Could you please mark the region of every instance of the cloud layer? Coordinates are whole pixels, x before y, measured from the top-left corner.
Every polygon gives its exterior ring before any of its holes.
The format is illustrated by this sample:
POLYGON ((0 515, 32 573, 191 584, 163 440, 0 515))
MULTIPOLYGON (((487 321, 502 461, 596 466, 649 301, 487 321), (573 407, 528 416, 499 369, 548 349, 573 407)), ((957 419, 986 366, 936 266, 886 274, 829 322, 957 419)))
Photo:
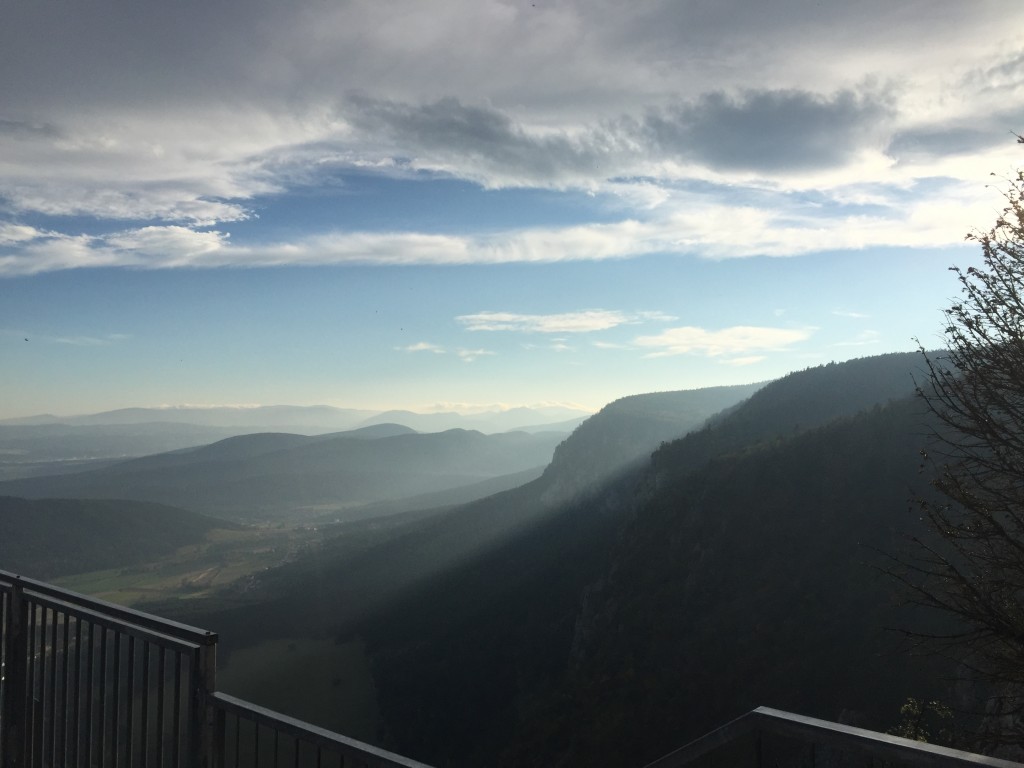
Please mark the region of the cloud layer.
POLYGON ((431 264, 534 262, 631 257, 652 252, 687 252, 705 256, 796 255, 822 249, 952 244, 979 221, 966 215, 982 201, 981 180, 1017 160, 1009 131, 1024 129, 1024 46, 1014 32, 1024 26, 1024 7, 1010 0, 971 4, 937 0, 926 9, 873 0, 852 4, 781 1, 766 6, 735 0, 644 3, 640 8, 604 0, 519 3, 508 0, 448 0, 423 6, 380 0, 333 4, 302 0, 285 8, 265 0, 142 6, 101 0, 89 4, 9 3, 0 30, 0 275, 90 266, 176 267, 338 263, 431 264), (349 231, 326 228, 292 240, 233 245, 232 224, 254 220, 259 200, 318 186, 348 172, 466 179, 488 188, 517 187, 583 190, 619 200, 618 220, 596 215, 590 225, 540 228, 530 222, 487 237, 463 232, 349 231), (71 216, 113 223, 105 235, 74 222, 71 216))
POLYGON ((752 352, 776 352, 788 349, 792 346, 811 337, 813 329, 738 326, 712 331, 697 327, 686 326, 668 329, 657 335, 638 337, 634 343, 639 347, 652 349, 648 357, 659 357, 688 354, 701 354, 711 357, 728 356, 733 364, 748 364, 760 361, 762 356, 748 356, 752 352))

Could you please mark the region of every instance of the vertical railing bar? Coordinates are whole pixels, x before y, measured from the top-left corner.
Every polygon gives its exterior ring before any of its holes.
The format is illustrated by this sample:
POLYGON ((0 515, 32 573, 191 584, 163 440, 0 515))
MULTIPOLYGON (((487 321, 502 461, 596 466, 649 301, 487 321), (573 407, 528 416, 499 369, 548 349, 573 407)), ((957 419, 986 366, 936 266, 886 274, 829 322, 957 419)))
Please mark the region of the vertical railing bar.
POLYGON ((191 690, 192 696, 192 707, 191 724, 196 730, 196 737, 193 743, 199 768, 220 768, 215 763, 214 705, 211 695, 216 689, 216 635, 207 632, 208 642, 199 646, 193 657, 195 666, 193 673, 191 690))
POLYGON ((99 689, 99 706, 98 739, 99 765, 108 766, 106 747, 107 741, 107 724, 109 720, 107 711, 108 707, 107 696, 107 658, 108 648, 107 641, 108 629, 104 626, 100 626, 100 638, 99 689))
POLYGON ((38 639, 33 663, 36 670, 33 688, 33 722, 31 730, 33 763, 43 764, 44 735, 47 727, 46 716, 46 679, 47 663, 46 646, 49 610, 46 606, 39 606, 37 610, 37 627, 38 639))
POLYGON ((164 709, 166 662, 166 650, 164 646, 159 646, 157 657, 158 672, 157 679, 156 722, 157 746, 157 768, 163 768, 164 756, 164 738, 165 734, 164 723, 164 709))
POLYGON ((239 768, 240 757, 241 733, 241 726, 242 722, 241 715, 237 713, 236 718, 236 728, 235 751, 235 759, 234 768, 239 768))
POLYGON ((260 759, 259 748, 259 734, 260 726, 258 722, 254 722, 255 727, 254 744, 254 768, 259 768, 260 759))
POLYGON ((273 768, 278 768, 279 750, 279 738, 280 734, 279 730, 275 729, 274 731, 273 750, 273 768))
POLYGON ((71 754, 70 765, 74 766, 78 765, 80 749, 81 721, 81 705, 80 694, 82 670, 82 620, 75 616, 74 623, 74 651, 71 657, 73 661, 71 706, 73 713, 71 720, 73 735, 71 742, 71 754))
POLYGON ((35 630, 36 626, 35 619, 36 606, 30 600, 26 600, 28 607, 28 620, 25 628, 28 633, 28 651, 26 659, 27 663, 25 713, 25 720, 26 726, 24 744, 26 765, 31 763, 32 749, 33 745, 31 736, 34 732, 35 719, 34 714, 34 684, 35 630))
POLYGON ((26 680, 28 656, 28 602, 25 598, 22 584, 14 579, 6 606, 5 624, 4 628, 5 676, 2 723, 5 732, 3 742, 4 753, 14 766, 24 765, 26 754, 25 740, 27 720, 27 713, 24 706, 26 699, 26 680))
POLYGON ((218 766, 222 766, 226 763, 227 739, 226 735, 227 731, 227 712, 221 708, 217 708, 215 716, 215 753, 213 757, 214 764, 218 766))
POLYGON ((142 651, 142 678, 141 683, 142 691, 140 716, 142 724, 141 737, 142 761, 145 766, 149 765, 148 745, 149 739, 149 722, 148 713, 149 689, 150 642, 144 640, 142 651))
POLYGON ((201 648, 197 649, 188 654, 188 747, 187 761, 189 768, 204 768, 205 764, 203 754, 202 735, 202 725, 200 721, 205 703, 200 691, 200 674, 201 648))
POLYGON ((48 738, 50 755, 50 764, 54 766, 57 762, 56 757, 56 733, 58 717, 57 698, 57 676, 58 650, 57 609, 53 608, 53 621, 51 625, 50 660, 50 704, 51 716, 49 734, 48 738))
MULTIPOLYGON (((0 626, 2 630, 0 634, 0 669, 8 670, 9 666, 8 646, 11 626, 9 614, 8 597, 7 592, 0 592, 0 626)), ((6 696, 7 687, 6 678, 0 686, 0 755, 10 752, 7 749, 7 717, 6 696)))
MULTIPOLYGON (((6 591, 0 591, 0 669, 7 670, 8 666, 8 657, 9 619, 8 596, 6 591)), ((5 704, 6 680, 0 686, 0 756, 6 752, 7 743, 6 732, 7 728, 6 717, 7 709, 5 704)))
POLYGON ((36 659, 37 671, 35 688, 37 692, 34 698, 34 705, 38 720, 34 724, 32 733, 34 761, 42 765, 45 759, 42 753, 45 740, 44 735, 47 729, 46 707, 47 675, 48 667, 47 642, 49 623, 49 609, 45 606, 41 606, 39 610, 38 637, 38 644, 36 652, 36 659))
POLYGON ((84 698, 85 714, 85 722, 84 726, 85 736, 85 759, 87 764, 92 765, 94 752, 93 737, 93 708, 95 640, 95 625, 94 621, 88 621, 88 645, 86 659, 86 670, 84 698))
POLYGON ((294 740, 295 746, 294 751, 293 764, 293 768, 299 768, 300 760, 300 750, 301 740, 296 736, 294 740))
POLYGON ((68 751, 69 705, 69 671, 70 641, 71 637, 70 630, 71 616, 65 615, 63 620, 62 639, 61 677, 62 681, 61 700, 61 742, 60 755, 66 762, 68 751))
POLYGON ((130 768, 134 763, 134 713, 135 681, 134 677, 135 669, 135 639, 131 634, 126 637, 127 649, 126 709, 126 765, 130 768))
POLYGON ((80 751, 81 733, 81 712, 80 687, 82 672, 82 620, 76 617, 74 638, 75 642, 73 683, 72 704, 74 715, 72 719, 74 734, 72 745, 73 756, 70 762, 71 766, 77 765, 80 751))
POLYGON ((174 688, 173 695, 174 699, 173 722, 172 761, 173 768, 180 768, 180 744, 182 736, 181 731, 181 711, 182 699, 181 695, 182 679, 182 655, 179 651, 174 654, 174 688))
POLYGON ((112 768, 118 768, 120 761, 120 740, 118 736, 120 729, 120 697, 121 679, 120 668, 122 637, 121 632, 115 629, 113 635, 112 678, 113 682, 112 695, 112 714, 111 737, 113 762, 112 760, 112 768))

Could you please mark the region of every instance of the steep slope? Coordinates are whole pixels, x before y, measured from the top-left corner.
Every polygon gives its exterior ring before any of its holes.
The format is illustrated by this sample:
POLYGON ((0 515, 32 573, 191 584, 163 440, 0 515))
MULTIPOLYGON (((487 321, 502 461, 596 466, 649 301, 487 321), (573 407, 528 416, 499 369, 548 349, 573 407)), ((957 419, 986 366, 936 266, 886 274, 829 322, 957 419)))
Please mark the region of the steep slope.
POLYGON ((427 583, 381 613, 368 631, 382 708, 400 748, 427 761, 492 765, 503 744, 508 765, 640 765, 710 727, 757 704, 775 704, 835 719, 843 708, 894 714, 902 696, 922 693, 922 680, 901 658, 886 666, 886 637, 880 632, 889 586, 873 581, 867 545, 893 546, 915 486, 921 428, 909 372, 914 356, 886 356, 799 372, 771 384, 706 428, 661 448, 650 465, 627 472, 592 496, 578 497, 509 540, 427 583), (865 678, 848 673, 847 660, 871 682, 854 691, 865 678))
POLYGON ((557 448, 547 471, 551 481, 544 500, 548 503, 566 502, 577 495, 591 492, 614 475, 627 469, 638 462, 644 462, 662 442, 676 439, 699 427, 710 417, 745 400, 764 386, 760 384, 719 387, 629 396, 612 402, 578 427, 570 438, 557 448))
POLYGON ((171 504, 222 516, 275 518, 308 507, 335 509, 451 489, 546 464, 563 435, 548 433, 512 433, 488 435, 460 430, 423 435, 390 424, 349 433, 311 437, 283 434, 246 435, 199 448, 141 458, 96 471, 0 483, 0 493, 30 497, 127 498, 171 504))
MULTIPOLYGON (((336 527, 338 534, 309 557, 261 576, 261 589, 247 594, 246 599, 154 606, 155 611, 172 612, 179 618, 220 630, 225 651, 278 631, 307 633, 360 631, 372 617, 388 615, 388 606, 421 583, 428 582, 466 562, 484 557, 507 540, 542 528, 549 517, 572 520, 561 513, 562 505, 545 503, 553 487, 583 487, 566 474, 575 471, 570 464, 550 465, 541 477, 517 487, 453 509, 417 511, 391 516, 385 521, 356 521, 336 527)), ((587 483, 593 481, 595 491, 602 480, 621 471, 620 459, 643 459, 659 442, 666 431, 676 436, 699 426, 723 404, 732 405, 750 392, 748 388, 722 388, 709 396, 709 390, 657 394, 629 399, 638 426, 626 430, 633 437, 632 448, 611 453, 600 450, 589 451, 594 460, 587 467, 587 483)), ((597 516, 577 521, 582 528, 575 538, 581 542, 606 533, 597 516)), ((566 440, 571 456, 587 455, 586 446, 570 446, 604 430, 579 430, 566 440)), ((449 503, 450 493, 426 501, 449 503)), ((602 413, 591 418, 601 423, 602 413)))
POLYGON ((918 471, 922 416, 918 402, 908 399, 738 455, 719 458, 694 471, 680 471, 670 460, 670 449, 657 456, 643 483, 646 490, 601 572, 582 593, 562 675, 549 693, 530 710, 499 765, 547 765, 562 759, 569 765, 612 766, 644 763, 761 704, 834 720, 852 718, 859 724, 882 729, 896 721, 900 704, 908 696, 945 697, 934 667, 909 662, 890 627, 906 626, 918 620, 895 600, 895 588, 873 567, 886 565, 881 552, 898 552, 903 545, 902 532, 917 532, 918 519, 908 511, 912 499, 929 491, 918 471), (576 729, 572 723, 595 723, 595 728, 576 729))
POLYGON ((49 499, 30 500, 0 495, 0 568, 42 579, 73 573, 139 564, 172 552, 180 547, 200 541, 212 529, 234 525, 180 509, 144 502, 113 500, 49 499))
MULTIPOLYGON (((878 405, 910 396, 915 355, 894 355, 804 371, 768 385, 744 402, 690 420, 696 430, 658 450, 655 462, 619 463, 615 452, 570 443, 614 432, 623 413, 610 409, 605 429, 578 429, 559 451, 565 455, 533 483, 441 514, 412 516, 380 537, 366 525, 326 543, 315 556, 266 574, 253 604, 194 604, 197 614, 179 617, 219 630, 226 649, 276 633, 361 635, 372 655, 379 701, 395 747, 430 763, 455 765, 506 764, 538 765, 643 764, 635 756, 623 762, 625 744, 663 752, 687 739, 693 712, 717 723, 751 698, 835 717, 832 704, 859 701, 844 694, 855 682, 811 653, 816 645, 862 664, 875 713, 887 709, 896 695, 929 695, 902 659, 889 672, 870 666, 880 651, 869 606, 886 603, 886 590, 861 577, 857 524, 873 525, 879 519, 853 513, 861 503, 881 515, 901 515, 912 492, 919 437, 911 404, 878 405), (776 695, 802 660, 771 640, 772 620, 786 621, 778 635, 823 669, 821 698, 807 673, 796 677, 799 700, 776 695), (762 509, 760 487, 770 480, 779 490, 764 490, 774 515, 791 503, 800 507, 773 524, 794 537, 786 548, 741 515, 762 509), (747 650, 717 637, 728 631, 748 644, 767 634, 762 676, 729 654, 747 650), (831 527, 832 487, 850 497, 852 506, 835 506, 849 524, 822 540, 821 556, 800 560, 831 527), (678 535, 672 513, 694 498, 711 497, 720 483, 733 495, 694 510, 678 535), (686 643, 690 626, 703 645, 685 644, 691 667, 683 670, 667 654, 686 643), (828 591, 786 601, 790 589, 813 584, 818 573, 828 591), (748 598, 771 612, 747 625, 748 598), (667 714, 661 717, 637 704, 650 693, 667 714), (703 541, 722 556, 682 549, 682 543, 703 541), (662 664, 675 675, 655 687, 651 679, 662 664), (729 674, 734 667, 751 676, 748 691, 729 674), (691 695, 692 690, 718 684, 729 693, 691 695), (627 687, 639 668, 646 674, 644 686, 627 687), (863 453, 875 461, 852 475, 863 453), (671 642, 659 643, 663 621, 671 642), (860 649, 843 646, 844 631, 860 649), (665 508, 665 521, 646 510, 665 508), (586 686, 610 686, 600 695, 586 686)), ((653 413, 672 398, 658 395, 651 402, 653 413)))

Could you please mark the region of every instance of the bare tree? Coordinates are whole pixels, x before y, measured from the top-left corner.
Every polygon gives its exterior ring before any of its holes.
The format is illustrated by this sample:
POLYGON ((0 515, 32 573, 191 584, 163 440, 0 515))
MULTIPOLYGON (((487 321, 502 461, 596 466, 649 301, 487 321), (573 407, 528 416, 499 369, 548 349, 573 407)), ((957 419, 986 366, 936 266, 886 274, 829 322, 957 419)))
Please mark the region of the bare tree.
MULTIPOLYGON (((1005 207, 990 231, 968 235, 982 247, 983 266, 953 269, 961 285, 961 299, 945 311, 945 352, 925 354, 926 374, 917 391, 936 420, 934 460, 940 466, 934 484, 945 500, 921 504, 932 535, 916 539, 919 556, 905 565, 898 578, 911 590, 912 600, 956 618, 956 630, 917 636, 950 652, 977 675, 993 684, 989 714, 1020 712, 1024 687, 1024 294, 1024 170, 1007 180, 1005 207)), ((1012 717, 1002 719, 1003 739, 1024 742, 1024 733, 1005 725, 1020 719, 1012 717)))

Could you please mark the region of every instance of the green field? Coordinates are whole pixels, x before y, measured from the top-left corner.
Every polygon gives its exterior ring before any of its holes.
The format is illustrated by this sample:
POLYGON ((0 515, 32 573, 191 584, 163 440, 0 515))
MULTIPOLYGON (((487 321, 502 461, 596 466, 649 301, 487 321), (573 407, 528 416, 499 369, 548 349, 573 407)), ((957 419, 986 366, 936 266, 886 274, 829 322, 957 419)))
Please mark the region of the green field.
POLYGON ((130 607, 139 603, 205 597, 224 589, 237 589, 240 593, 263 571, 286 562, 320 541, 320 533, 308 526, 280 526, 252 526, 237 530, 214 529, 198 544, 183 547, 171 555, 146 565, 97 571, 53 579, 54 583, 62 587, 130 607))
MULTIPOLYGON (((246 700, 361 740, 376 743, 380 724, 374 682, 362 641, 337 642, 331 637, 285 637, 240 647, 237 638, 220 654, 217 688, 246 700)), ((259 586, 261 575, 320 546, 325 530, 314 526, 277 524, 230 530, 216 529, 209 532, 201 543, 181 548, 169 556, 146 565, 90 572, 52 580, 61 587, 127 606, 142 605, 143 610, 164 610, 147 608, 146 604, 160 605, 173 616, 181 602, 208 597, 221 604, 245 598, 246 592, 259 586)))

